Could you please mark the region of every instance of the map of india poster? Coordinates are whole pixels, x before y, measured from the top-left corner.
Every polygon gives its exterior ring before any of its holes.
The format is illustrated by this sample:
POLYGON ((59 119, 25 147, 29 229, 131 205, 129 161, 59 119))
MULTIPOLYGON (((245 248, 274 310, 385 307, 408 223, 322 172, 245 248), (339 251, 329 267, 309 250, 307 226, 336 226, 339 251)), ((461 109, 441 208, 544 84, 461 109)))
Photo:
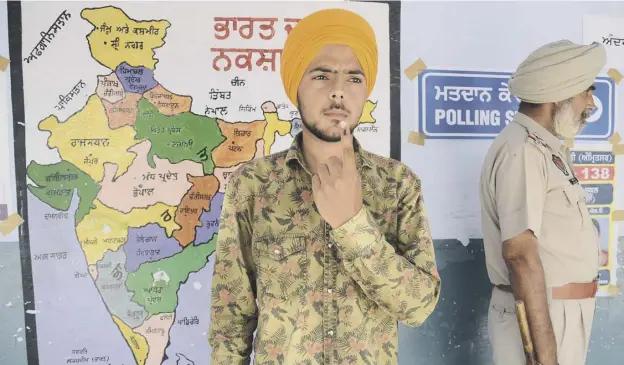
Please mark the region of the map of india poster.
POLYGON ((288 148, 303 126, 299 114, 284 93, 279 73, 281 52, 286 36, 303 16, 326 7, 344 7, 363 15, 375 29, 379 48, 379 67, 376 86, 365 105, 355 136, 370 151, 387 157, 390 152, 390 91, 388 5, 340 2, 324 3, 278 2, 122 2, 118 3, 44 2, 22 3, 22 55, 25 110, 28 220, 34 303, 26 315, 36 318, 36 348, 40 364, 88 363, 118 365, 196 365, 209 363, 210 349, 206 338, 209 325, 213 261, 222 203, 229 176, 244 163, 288 148))

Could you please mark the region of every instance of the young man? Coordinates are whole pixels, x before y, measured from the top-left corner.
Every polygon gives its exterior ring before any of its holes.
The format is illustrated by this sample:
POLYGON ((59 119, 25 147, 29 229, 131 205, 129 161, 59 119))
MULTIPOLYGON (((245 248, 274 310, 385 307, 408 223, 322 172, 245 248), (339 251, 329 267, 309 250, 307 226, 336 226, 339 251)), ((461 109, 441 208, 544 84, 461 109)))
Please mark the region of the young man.
POLYGON ((255 364, 397 364, 397 320, 411 326, 420 326, 433 310, 439 298, 440 286, 419 178, 402 163, 366 152, 352 136, 376 79, 378 53, 374 32, 363 18, 347 10, 333 9, 316 12, 301 20, 291 32, 283 49, 281 74, 286 93, 302 114, 303 128, 289 150, 251 161, 233 173, 227 188, 218 236, 213 282, 211 322, 209 334, 213 365, 249 364, 253 345, 255 364))
POLYGON ((569 149, 560 139, 573 139, 582 129, 594 105, 594 80, 606 63, 605 49, 597 43, 585 46, 564 40, 547 44, 532 52, 512 76, 509 85, 511 93, 521 100, 519 111, 512 122, 496 138, 486 156, 482 172, 480 193, 486 261, 490 279, 494 285, 489 312, 489 333, 496 365, 520 365, 526 363, 514 308, 514 300, 519 299, 525 302, 529 326, 538 361, 544 365, 580 365, 585 363, 594 312, 599 264, 599 239, 585 203, 585 192, 575 175, 569 149))

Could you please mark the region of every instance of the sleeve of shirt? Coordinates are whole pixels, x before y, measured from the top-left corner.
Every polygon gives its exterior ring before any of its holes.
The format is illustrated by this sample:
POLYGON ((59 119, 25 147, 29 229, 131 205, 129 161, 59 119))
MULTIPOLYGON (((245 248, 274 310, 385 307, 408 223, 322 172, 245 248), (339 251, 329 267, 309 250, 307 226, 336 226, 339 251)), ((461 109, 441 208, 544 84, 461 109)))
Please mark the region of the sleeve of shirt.
POLYGON ((396 210, 398 223, 396 233, 387 238, 396 244, 391 245, 380 231, 375 220, 364 206, 354 217, 341 226, 331 231, 332 238, 336 243, 346 272, 356 281, 368 298, 373 301, 388 313, 406 325, 414 327, 422 325, 434 309, 438 301, 441 285, 436 266, 434 248, 430 232, 422 194, 420 180, 405 166, 398 193, 399 198, 396 210))
POLYGON ((253 335, 257 325, 257 313, 255 285, 255 277, 251 252, 251 208, 248 197, 243 190, 244 181, 240 178, 240 167, 231 177, 225 193, 222 209, 214 259, 215 260, 211 295, 211 318, 208 339, 211 349, 211 364, 218 365, 248 365, 250 361, 250 355, 252 351, 253 335))
POLYGON ((527 142, 516 148, 502 148, 495 173, 495 196, 501 234, 501 238, 503 242, 517 236, 527 230, 531 230, 538 239, 541 233, 542 215, 547 188, 547 168, 544 153, 534 144, 527 142))

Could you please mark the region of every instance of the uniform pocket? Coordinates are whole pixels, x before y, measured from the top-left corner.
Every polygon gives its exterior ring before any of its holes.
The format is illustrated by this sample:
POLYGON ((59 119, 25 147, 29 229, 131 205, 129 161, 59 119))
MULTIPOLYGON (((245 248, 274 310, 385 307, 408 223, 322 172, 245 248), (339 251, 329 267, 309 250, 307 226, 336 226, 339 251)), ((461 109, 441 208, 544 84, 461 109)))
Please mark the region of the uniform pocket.
POLYGON ((563 223, 572 230, 578 230, 582 228, 583 222, 583 218, 579 202, 581 193, 576 185, 570 185, 564 188, 555 190, 547 195, 546 203, 544 207, 544 211, 554 216, 561 218, 563 223))
POLYGON ((253 247, 257 271, 256 276, 258 296, 261 301, 267 298, 286 300, 301 293, 306 287, 308 283, 310 261, 306 247, 306 239, 304 235, 290 235, 269 239, 261 238, 255 239, 253 247))
POLYGON ((578 192, 578 207, 581 213, 582 218, 583 222, 583 228, 587 228, 590 224, 593 228, 593 223, 587 207, 587 200, 588 194, 583 187, 579 185, 575 185, 576 189, 578 192))

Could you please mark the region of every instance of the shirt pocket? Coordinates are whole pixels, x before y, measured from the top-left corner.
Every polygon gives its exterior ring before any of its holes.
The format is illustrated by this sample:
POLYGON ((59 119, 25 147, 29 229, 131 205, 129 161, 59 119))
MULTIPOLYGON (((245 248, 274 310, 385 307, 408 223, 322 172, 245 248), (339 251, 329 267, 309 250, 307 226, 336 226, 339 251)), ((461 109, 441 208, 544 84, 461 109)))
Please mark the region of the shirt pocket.
POLYGON ((577 188, 578 196, 578 207, 581 213, 583 224, 583 228, 591 227, 593 231, 594 228, 591 216, 587 207, 587 200, 588 194, 585 190, 581 185, 573 185, 577 188))
POLYGON ((576 230, 580 230, 583 225, 583 218, 581 206, 579 205, 580 193, 577 185, 570 185, 563 188, 553 191, 547 198, 544 208, 545 212, 560 219, 562 224, 565 224, 567 229, 576 230))
POLYGON ((260 238, 255 240, 253 249, 256 263, 256 280, 259 300, 263 302, 267 299, 272 298, 286 300, 301 293, 306 289, 308 282, 310 261, 307 250, 306 239, 305 235, 290 235, 268 240, 260 238))

